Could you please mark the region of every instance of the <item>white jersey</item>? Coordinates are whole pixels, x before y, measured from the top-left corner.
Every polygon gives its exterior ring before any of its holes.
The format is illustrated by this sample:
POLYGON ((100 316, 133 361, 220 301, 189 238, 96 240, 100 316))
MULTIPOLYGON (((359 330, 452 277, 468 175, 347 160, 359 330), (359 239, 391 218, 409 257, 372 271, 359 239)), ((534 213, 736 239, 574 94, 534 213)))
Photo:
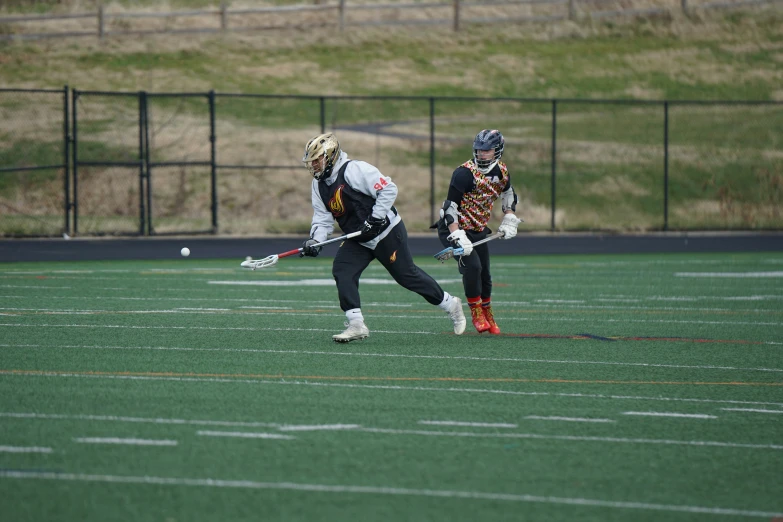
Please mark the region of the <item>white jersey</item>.
MULTIPOLYGON (((390 225, 378 236, 370 241, 360 244, 373 250, 379 242, 388 235, 391 231, 401 220, 400 216, 391 210, 399 190, 390 177, 384 175, 374 166, 363 161, 351 160, 347 166, 344 175, 346 183, 354 190, 372 197, 375 201, 372 210, 372 216, 381 220, 384 216, 389 219, 390 225)), ((334 218, 321 198, 318 188, 319 180, 313 180, 311 198, 314 211, 310 236, 321 243, 334 231, 334 218)), ((328 185, 332 185, 336 181, 339 171, 345 163, 349 161, 347 153, 341 152, 330 177, 323 181, 328 185)))

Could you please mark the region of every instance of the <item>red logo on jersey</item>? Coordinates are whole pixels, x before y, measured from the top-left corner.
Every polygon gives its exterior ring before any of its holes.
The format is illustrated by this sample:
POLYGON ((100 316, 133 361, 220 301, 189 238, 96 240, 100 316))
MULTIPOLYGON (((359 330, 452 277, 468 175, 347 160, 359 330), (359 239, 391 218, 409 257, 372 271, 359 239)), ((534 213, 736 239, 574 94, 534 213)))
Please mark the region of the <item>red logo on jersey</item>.
POLYGON ((343 194, 344 185, 340 185, 337 189, 333 196, 329 201, 327 205, 328 209, 335 218, 340 216, 345 213, 345 207, 343 203, 342 192, 343 194))
POLYGON ((380 191, 381 190, 386 186, 388 185, 388 182, 383 178, 379 178, 379 182, 375 183, 373 187, 376 191, 380 191))

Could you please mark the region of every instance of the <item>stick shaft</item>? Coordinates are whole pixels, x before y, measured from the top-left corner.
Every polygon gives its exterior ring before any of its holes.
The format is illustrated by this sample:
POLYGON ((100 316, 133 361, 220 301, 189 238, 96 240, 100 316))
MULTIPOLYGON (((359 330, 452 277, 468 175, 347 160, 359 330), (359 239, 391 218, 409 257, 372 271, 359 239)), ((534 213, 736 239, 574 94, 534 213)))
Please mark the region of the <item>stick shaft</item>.
POLYGON ((303 248, 298 248, 300 249, 291 250, 283 253, 277 254, 278 259, 279 258, 288 257, 288 256, 295 255, 301 252, 302 252, 303 248))

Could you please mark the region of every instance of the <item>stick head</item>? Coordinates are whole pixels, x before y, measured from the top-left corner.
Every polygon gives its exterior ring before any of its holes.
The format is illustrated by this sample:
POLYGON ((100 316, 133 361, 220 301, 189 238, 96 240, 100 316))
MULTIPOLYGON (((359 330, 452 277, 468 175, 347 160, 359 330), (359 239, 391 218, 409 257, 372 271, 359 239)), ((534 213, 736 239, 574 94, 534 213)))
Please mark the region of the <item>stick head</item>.
POLYGON ((272 255, 265 258, 258 260, 246 260, 241 263, 241 267, 253 270, 270 267, 278 263, 279 257, 278 255, 272 255))
POLYGON ((453 247, 449 247, 435 254, 434 258, 442 262, 442 263, 449 259, 453 258, 455 254, 455 250, 453 247))

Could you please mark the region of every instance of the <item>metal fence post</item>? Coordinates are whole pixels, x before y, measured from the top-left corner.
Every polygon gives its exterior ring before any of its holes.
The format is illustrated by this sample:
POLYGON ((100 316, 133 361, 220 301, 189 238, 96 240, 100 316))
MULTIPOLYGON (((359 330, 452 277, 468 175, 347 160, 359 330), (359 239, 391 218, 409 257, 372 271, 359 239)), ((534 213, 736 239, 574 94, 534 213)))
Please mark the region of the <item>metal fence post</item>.
POLYGON ((568 3, 568 19, 572 21, 576 19, 576 0, 569 0, 568 3))
POLYGON ((227 10, 228 6, 226 2, 222 2, 220 6, 221 28, 222 31, 228 31, 228 25, 227 10))
POLYGON ((105 36, 105 19, 104 6, 102 3, 98 5, 98 33, 99 39, 103 39, 105 36))
POLYGON ((71 202, 70 195, 70 171, 69 167, 70 155, 70 131, 69 108, 69 86, 65 85, 63 91, 64 121, 64 221, 63 234, 70 234, 70 206, 71 202))
POLYGON ((435 223, 435 97, 430 97, 430 159, 430 222, 435 223))
POLYGON ((152 195, 151 177, 150 156, 149 129, 148 97, 146 91, 141 91, 140 94, 143 110, 143 126, 144 148, 144 166, 146 173, 146 189, 147 233, 150 236, 154 234, 152 211, 152 205, 151 201, 152 195))
POLYGON ((72 96, 72 100, 71 104, 73 116, 72 125, 72 153, 73 175, 73 196, 71 206, 73 214, 73 234, 78 235, 78 127, 77 120, 78 122, 77 111, 78 91, 75 89, 71 91, 72 96))
POLYGON ((210 153, 211 185, 211 192, 212 202, 211 206, 212 218, 212 230, 213 234, 217 234, 218 230, 218 207, 217 184, 216 155, 216 150, 215 97, 215 90, 210 90, 208 95, 210 118, 210 143, 211 149, 210 153))
POLYGON ((687 0, 681 0, 681 6, 683 13, 683 14, 687 15, 688 13, 688 5, 687 0))
POLYGON ((142 93, 138 93, 138 129, 139 149, 138 153, 139 167, 139 235, 143 236, 145 232, 145 192, 144 188, 145 168, 144 160, 145 154, 145 111, 142 93))
POLYGON ((325 133, 325 127, 326 117, 325 110, 326 112, 325 105, 325 97, 321 96, 319 99, 320 111, 320 122, 321 134, 325 133))
POLYGON ((556 223, 555 217, 556 215, 556 152, 557 116, 557 99, 552 99, 552 126, 551 137, 552 141, 551 150, 551 230, 554 231, 556 223))
POLYGON ((339 16, 339 29, 341 33, 344 30, 345 20, 345 0, 339 0, 338 12, 339 16))
POLYGON ((668 101, 664 101, 664 182, 664 219, 663 230, 668 231, 668 208, 669 186, 669 155, 668 151, 669 139, 669 106, 668 101))
POLYGON ((455 33, 459 31, 460 21, 460 0, 454 0, 453 2, 454 18, 453 25, 455 33))

